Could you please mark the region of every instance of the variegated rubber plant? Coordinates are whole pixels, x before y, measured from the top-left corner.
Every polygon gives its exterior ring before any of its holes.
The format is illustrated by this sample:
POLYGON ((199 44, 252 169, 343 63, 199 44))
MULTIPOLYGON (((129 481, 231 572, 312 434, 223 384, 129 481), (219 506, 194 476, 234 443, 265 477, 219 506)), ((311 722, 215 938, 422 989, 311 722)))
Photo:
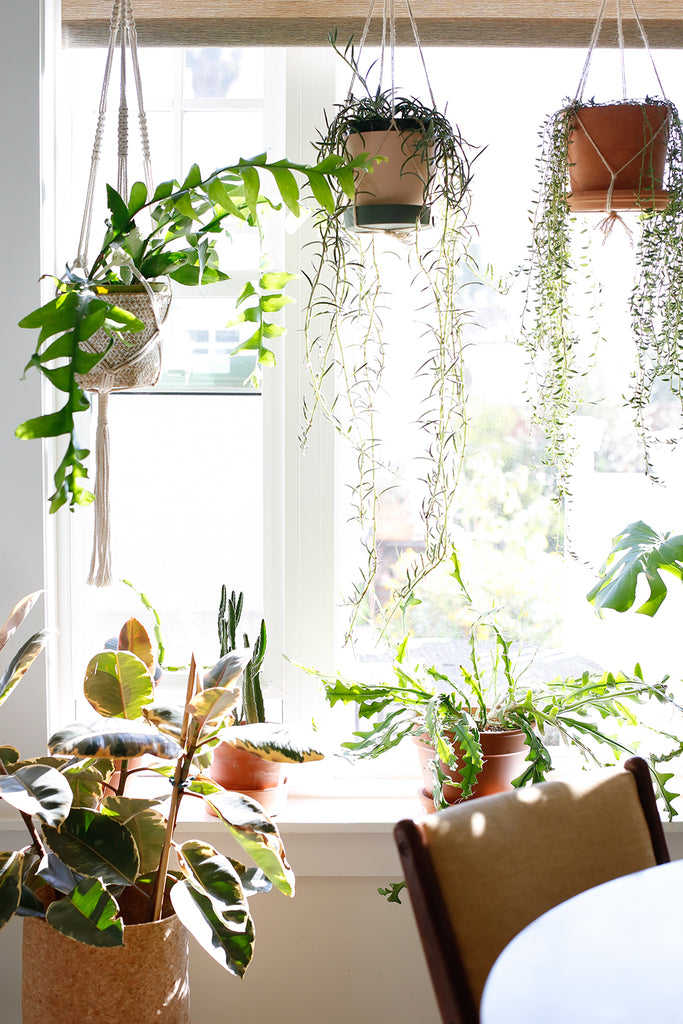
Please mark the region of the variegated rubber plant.
MULTIPOLYGON (((31 841, 24 849, 0 857, 0 927, 15 914, 39 916, 59 932, 91 945, 112 948, 123 945, 126 924, 138 923, 121 910, 129 887, 146 896, 143 920, 156 921, 174 910, 207 952, 230 973, 242 977, 253 955, 254 927, 247 898, 274 886, 288 896, 294 895, 294 878, 277 827, 254 800, 224 789, 205 774, 213 747, 231 727, 233 710, 241 698, 239 679, 250 654, 230 652, 201 678, 195 659, 191 660, 185 701, 179 706, 154 704, 155 651, 143 625, 133 618, 122 629, 117 650, 107 649, 92 657, 85 674, 84 695, 98 716, 93 723, 68 725, 49 739, 49 756, 22 762, 14 748, 0 747, 0 796, 22 813, 31 841), (174 837, 180 803, 187 798, 203 802, 254 862, 249 868, 200 839, 177 843, 174 837), (142 770, 129 760, 145 754, 154 755, 143 784, 130 789, 133 777, 142 770)), ((282 742, 282 759, 302 760, 302 750, 289 753, 282 742)), ((6 686, 6 691, 19 671, 18 662, 6 686)), ((269 748, 278 744, 277 738, 268 737, 269 748)), ((305 756, 323 756, 308 749, 305 756)))

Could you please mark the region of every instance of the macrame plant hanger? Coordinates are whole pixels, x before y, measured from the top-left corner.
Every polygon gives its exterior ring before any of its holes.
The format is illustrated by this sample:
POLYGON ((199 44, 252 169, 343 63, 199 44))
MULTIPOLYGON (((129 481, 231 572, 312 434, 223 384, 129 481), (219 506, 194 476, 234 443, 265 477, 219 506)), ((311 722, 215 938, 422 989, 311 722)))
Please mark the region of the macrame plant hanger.
MULTIPOLYGON (((395 68, 396 26, 395 0, 382 0, 382 20, 378 84, 377 89, 381 92, 384 75, 385 58, 388 38, 390 70, 391 123, 389 130, 398 128, 395 118, 396 112, 395 104, 396 100, 395 68)), ((359 43, 356 59, 356 67, 353 71, 346 98, 347 105, 353 98, 353 89, 358 73, 362 52, 366 42, 375 9, 375 0, 371 0, 359 43)), ((409 0, 405 0, 414 40, 424 72, 432 108, 437 107, 413 11, 409 0)), ((354 198, 354 225, 358 227, 356 202, 354 198)))
MULTIPOLYGON (((619 174, 632 162, 633 157, 620 167, 612 167, 583 123, 582 128, 590 144, 609 175, 610 183, 606 194, 605 218, 600 224, 605 235, 609 234, 616 221, 622 219, 613 204, 615 186, 619 174)), ((573 104, 582 103, 594 52, 597 46, 601 31, 608 0, 602 0, 594 27, 573 104)), ((620 61, 622 96, 623 101, 628 100, 625 60, 625 49, 621 0, 616 0, 617 34, 620 61)), ((662 98, 666 104, 667 99, 654 59, 646 32, 633 0, 629 2, 644 46, 649 57, 662 98)), ((655 135, 668 132, 668 116, 658 128, 655 135)))
MULTIPOLYGON (((170 304, 170 287, 159 293, 138 272, 128 254, 120 250, 119 265, 128 267, 130 274, 143 287, 129 293, 114 292, 102 297, 126 308, 145 323, 145 330, 128 336, 125 343, 99 331, 80 346, 91 351, 105 352, 104 356, 89 374, 77 378, 80 386, 97 394, 98 415, 96 432, 95 515, 93 545, 88 583, 100 587, 112 583, 109 490, 109 466, 110 440, 107 414, 109 394, 113 391, 153 385, 158 379, 161 363, 160 329, 170 304)), ((95 191, 107 109, 107 99, 116 50, 120 46, 120 91, 118 125, 118 157, 117 190, 126 202, 128 197, 127 165, 128 149, 127 67, 129 54, 136 90, 145 182, 150 197, 153 193, 149 140, 137 50, 137 38, 131 0, 114 0, 109 31, 109 42, 77 258, 73 264, 87 272, 89 243, 95 191)))

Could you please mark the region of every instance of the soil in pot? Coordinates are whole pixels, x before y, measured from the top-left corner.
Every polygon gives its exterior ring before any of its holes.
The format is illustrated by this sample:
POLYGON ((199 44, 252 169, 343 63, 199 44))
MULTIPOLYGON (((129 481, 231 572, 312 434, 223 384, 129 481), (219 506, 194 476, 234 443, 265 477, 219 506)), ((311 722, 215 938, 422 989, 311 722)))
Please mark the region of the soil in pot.
MULTIPOLYGON (((491 795, 513 789, 511 782, 522 773, 528 751, 524 741, 524 733, 520 730, 499 730, 497 731, 481 731, 480 736, 483 758, 483 767, 473 788, 471 798, 491 795)), ((435 749, 422 737, 413 737, 417 749, 422 783, 418 792, 418 796, 424 809, 429 813, 435 809, 432 797, 433 777, 428 762, 435 758, 435 749)), ((444 785, 444 796, 448 804, 460 801, 460 789, 454 786, 444 785)), ((457 781, 459 777, 458 769, 451 769, 442 762, 441 767, 445 774, 457 781)))
POLYGON ((209 770, 209 776, 226 789, 239 792, 257 801, 270 816, 275 815, 283 809, 286 801, 287 792, 286 763, 280 762, 268 761, 249 751, 222 742, 213 750, 213 760, 209 770))
POLYGON ((608 193, 614 173, 614 185, 610 200, 611 209, 621 211, 643 207, 661 209, 668 204, 668 193, 663 188, 668 138, 668 106, 660 104, 617 103, 613 104, 582 107, 575 113, 574 126, 569 136, 568 159, 571 194, 568 198, 571 209, 582 212, 604 212, 607 208, 608 193))

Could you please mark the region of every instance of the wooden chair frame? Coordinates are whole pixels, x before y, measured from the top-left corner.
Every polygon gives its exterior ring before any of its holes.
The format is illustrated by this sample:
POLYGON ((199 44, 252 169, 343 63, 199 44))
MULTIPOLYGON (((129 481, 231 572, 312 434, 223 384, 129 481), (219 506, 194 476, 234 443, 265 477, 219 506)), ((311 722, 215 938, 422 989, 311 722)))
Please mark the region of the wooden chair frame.
MULTIPOLYGON (((419 932, 429 968, 437 1001, 444 1024, 479 1024, 479 1011, 472 994, 466 972, 424 833, 419 823, 406 818, 395 826, 394 833, 419 932)), ((642 758, 634 757, 624 762, 624 768, 632 773, 651 838, 656 864, 668 863, 670 858, 647 764, 642 758)))

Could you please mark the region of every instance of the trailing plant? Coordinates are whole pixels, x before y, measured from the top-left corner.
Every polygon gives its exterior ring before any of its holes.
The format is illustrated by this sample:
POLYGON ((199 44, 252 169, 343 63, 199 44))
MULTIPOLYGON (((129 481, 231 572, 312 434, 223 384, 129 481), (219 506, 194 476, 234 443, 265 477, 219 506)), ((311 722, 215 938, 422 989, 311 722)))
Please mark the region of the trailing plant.
POLYGON ((310 390, 304 401, 301 443, 305 447, 316 417, 321 414, 333 427, 355 464, 354 479, 348 481, 352 514, 363 555, 359 575, 346 599, 350 609, 347 640, 358 622, 366 618, 384 628, 411 590, 446 557, 449 547, 449 513, 460 473, 466 436, 466 388, 463 363, 464 331, 471 319, 461 294, 470 260, 469 194, 473 149, 435 106, 381 87, 370 86, 369 75, 362 75, 351 43, 341 52, 333 35, 329 38, 336 52, 351 68, 361 95, 349 94, 315 143, 319 158, 347 161, 349 132, 408 126, 412 135, 421 137, 414 149, 430 155, 422 203, 435 222, 431 228, 422 227, 419 214, 404 232, 356 232, 351 225, 354 201, 347 192, 336 191, 334 212, 325 211, 318 218, 309 280, 310 291, 305 314, 306 362, 310 390), (383 497, 403 482, 390 453, 380 408, 388 369, 405 356, 395 337, 387 338, 383 316, 396 282, 393 267, 401 263, 409 265, 409 291, 419 299, 414 377, 421 386, 414 426, 421 439, 424 464, 421 524, 425 550, 416 553, 388 606, 382 608, 373 590, 378 571, 378 514, 383 497))
MULTIPOLYGON (((20 850, 0 855, 0 927, 17 914, 41 917, 55 930, 87 944, 105 947, 122 946, 127 924, 158 920, 173 910, 210 955, 228 972, 242 977, 253 955, 254 926, 247 899, 274 886, 287 896, 294 895, 294 880, 277 827, 258 804, 241 794, 225 790, 205 774, 213 747, 231 730, 232 711, 240 699, 239 679, 249 655, 231 651, 203 676, 192 658, 185 700, 179 705, 155 704, 150 659, 152 644, 141 624, 132 619, 124 626, 125 648, 102 651, 91 659, 85 674, 84 695, 98 717, 94 724, 72 723, 51 736, 48 756, 22 761, 12 746, 0 747, 0 798, 20 812, 29 833, 29 844, 20 850), (250 868, 201 840, 175 840, 180 804, 187 799, 202 801, 254 862, 250 868), (130 759, 149 753, 157 759, 147 770, 160 781, 160 793, 148 779, 141 796, 129 793, 130 777, 142 769, 130 767, 130 759), (138 900, 127 901, 134 890, 138 900), (178 866, 171 868, 171 852, 178 866)), ((312 748, 296 748, 279 733, 260 742, 286 761, 321 756, 312 748)))
MULTIPOLYGON (((574 99, 552 114, 543 125, 538 162, 539 185, 534 205, 526 293, 520 340, 528 351, 533 385, 529 392, 538 422, 544 426, 548 440, 546 462, 557 468, 560 492, 568 490, 576 443, 573 420, 581 405, 584 380, 593 367, 600 332, 597 316, 597 284, 591 271, 589 222, 572 208, 568 147, 578 111, 601 104, 574 99), (577 318, 577 310, 588 301, 592 338, 590 344, 577 318)), ((645 123, 645 106, 666 106, 668 135, 664 189, 668 191, 668 206, 656 209, 654 181, 638 194, 639 209, 633 214, 635 242, 635 278, 628 305, 636 353, 632 389, 626 400, 633 410, 635 426, 643 442, 646 470, 651 473, 651 436, 647 418, 656 390, 663 384, 681 399, 679 338, 683 332, 683 315, 680 299, 683 271, 681 244, 683 236, 683 131, 677 109, 672 102, 649 97, 622 101, 627 105, 641 106, 645 123)), ((623 215, 611 209, 599 226, 606 237, 623 215)), ((643 180, 651 180, 651 168, 643 158, 641 172, 643 180)))
POLYGON ((507 639, 489 617, 480 618, 470 632, 468 661, 460 664, 457 679, 435 668, 411 661, 408 638, 404 638, 397 647, 391 670, 393 681, 368 683, 322 676, 329 704, 356 705, 359 720, 368 726, 342 745, 358 758, 374 758, 397 746, 406 736, 426 737, 437 753, 431 765, 434 776, 434 806, 444 807, 443 783, 459 788, 461 800, 469 797, 483 764, 480 735, 483 730, 521 729, 528 749, 525 769, 512 783, 515 788, 544 780, 554 766, 548 735, 557 733, 590 763, 603 764, 603 750, 616 757, 634 753, 634 748, 619 733, 625 727, 639 726, 675 745, 672 751, 647 757, 655 786, 671 818, 676 813, 672 801, 678 796, 668 789, 672 774, 659 771, 657 764, 682 751, 683 739, 654 729, 642 720, 638 710, 654 702, 681 711, 663 681, 651 684, 645 681, 638 664, 630 674, 608 672, 537 682, 524 678, 531 664, 520 642, 507 639), (458 771, 459 782, 444 774, 441 763, 458 771))
MULTIPOLYGON (((76 417, 90 406, 78 376, 90 373, 105 353, 87 351, 84 345, 99 329, 124 342, 145 326, 135 315, 116 304, 115 297, 122 288, 142 288, 141 282, 154 282, 167 277, 183 285, 206 285, 228 279, 220 266, 216 242, 240 222, 259 228, 261 208, 275 206, 262 191, 262 174, 272 179, 281 203, 297 217, 300 212, 298 177, 308 184, 316 202, 332 213, 334 205, 330 183, 353 195, 353 169, 367 165, 363 157, 348 163, 333 156, 318 165, 294 163, 287 160, 271 161, 263 154, 204 175, 195 163, 182 183, 172 180, 161 183, 150 197, 143 182, 134 183, 127 199, 107 185, 109 217, 101 248, 89 268, 67 267, 63 277, 55 279, 56 297, 20 320, 20 327, 40 331, 35 351, 25 369, 35 368, 65 399, 61 408, 21 423, 15 433, 22 439, 65 437, 67 446, 54 476, 55 489, 49 500, 51 513, 68 503, 70 507, 92 503, 93 495, 87 488, 86 450, 76 442, 76 417)), ((265 271, 256 283, 248 283, 238 301, 244 308, 236 321, 253 324, 253 333, 237 349, 255 351, 259 367, 275 363, 271 340, 285 332, 270 316, 292 300, 282 292, 292 274, 265 271)))

